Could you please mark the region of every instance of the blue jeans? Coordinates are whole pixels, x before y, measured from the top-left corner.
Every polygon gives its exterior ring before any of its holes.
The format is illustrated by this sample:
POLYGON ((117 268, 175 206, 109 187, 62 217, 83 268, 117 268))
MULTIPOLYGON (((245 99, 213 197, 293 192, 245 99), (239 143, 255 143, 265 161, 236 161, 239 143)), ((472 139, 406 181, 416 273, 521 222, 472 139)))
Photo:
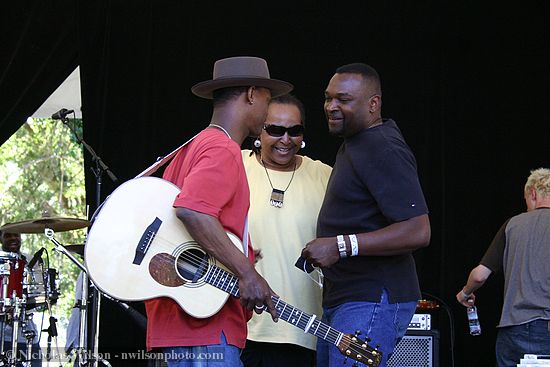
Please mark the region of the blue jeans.
MULTIPOLYGON (((364 340, 367 337, 371 338, 370 346, 381 345, 378 349, 382 351, 383 357, 380 367, 385 367, 388 359, 396 346, 405 333, 416 308, 417 301, 389 304, 387 293, 384 289, 379 303, 365 302, 350 302, 331 308, 325 308, 322 320, 339 331, 352 334, 357 330, 361 331, 360 338, 364 340)), ((317 347, 317 367, 339 367, 343 366, 345 358, 334 345, 318 338, 317 347)), ((354 364, 352 360, 347 360, 348 365, 354 364)))
POLYGON ((498 328, 496 344, 496 353, 497 365, 500 367, 515 367, 520 361, 524 354, 550 355, 550 321, 538 319, 525 324, 507 327, 498 328))
POLYGON ((221 339, 221 343, 216 345, 193 346, 187 347, 166 347, 161 349, 169 367, 202 367, 211 366, 243 367, 242 363, 240 359, 241 350, 237 347, 232 345, 228 345, 225 335, 222 332, 221 339))

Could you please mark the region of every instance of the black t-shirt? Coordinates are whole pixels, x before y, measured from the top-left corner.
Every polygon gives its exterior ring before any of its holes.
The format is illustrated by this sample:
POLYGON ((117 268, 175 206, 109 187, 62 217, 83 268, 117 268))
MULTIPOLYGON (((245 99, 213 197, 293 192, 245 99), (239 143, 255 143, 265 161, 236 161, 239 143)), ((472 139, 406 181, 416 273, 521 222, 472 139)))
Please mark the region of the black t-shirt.
MULTIPOLYGON (((329 237, 374 231, 394 223, 429 213, 418 178, 415 158, 394 121, 388 120, 381 125, 363 131, 345 140, 339 149, 318 220, 317 237, 329 237)), ((420 299, 420 293, 414 260, 411 253, 393 256, 359 256, 342 259, 329 268, 324 268, 325 282, 323 301, 324 307, 332 307, 346 302, 357 301, 379 302, 383 287, 388 291, 390 303, 412 301, 420 299)))

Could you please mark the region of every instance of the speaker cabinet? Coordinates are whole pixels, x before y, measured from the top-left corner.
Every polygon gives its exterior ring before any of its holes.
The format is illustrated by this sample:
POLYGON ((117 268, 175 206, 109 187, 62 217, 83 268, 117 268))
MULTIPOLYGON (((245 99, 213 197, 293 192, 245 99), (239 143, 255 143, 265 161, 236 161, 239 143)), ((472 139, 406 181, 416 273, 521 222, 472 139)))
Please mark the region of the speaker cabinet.
POLYGON ((439 367, 439 332, 436 330, 408 330, 402 340, 399 342, 387 363, 387 367, 439 367))

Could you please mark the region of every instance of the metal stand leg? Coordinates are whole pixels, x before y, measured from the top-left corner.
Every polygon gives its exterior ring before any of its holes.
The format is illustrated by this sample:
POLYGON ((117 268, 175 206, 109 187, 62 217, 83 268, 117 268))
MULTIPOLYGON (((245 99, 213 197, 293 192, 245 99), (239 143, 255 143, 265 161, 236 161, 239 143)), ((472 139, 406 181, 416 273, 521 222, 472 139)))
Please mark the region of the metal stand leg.
POLYGON ((18 347, 17 343, 19 332, 19 325, 21 318, 21 311, 25 309, 25 304, 24 300, 22 300, 16 297, 15 291, 14 290, 13 298, 14 302, 12 328, 12 344, 11 355, 8 356, 8 365, 11 366, 11 365, 15 366, 17 361, 17 355, 18 347))
POLYGON ((82 270, 82 294, 80 306, 80 319, 78 356, 80 366, 96 367, 100 361, 105 366, 111 367, 110 363, 99 355, 99 332, 100 318, 99 316, 102 297, 105 297, 119 304, 126 310, 131 310, 132 315, 141 326, 142 324, 145 329, 146 321, 145 317, 134 310, 128 305, 105 294, 100 292, 90 280, 87 275, 87 268, 82 264, 60 243, 55 239, 53 230, 46 228, 45 233, 48 239, 56 245, 55 250, 64 254, 82 270), (90 319, 90 325, 92 329, 87 344, 85 339, 87 332, 87 322, 89 317, 88 306, 88 284, 93 288, 93 297, 92 295, 93 312, 90 319), (94 351, 91 359, 88 351, 94 351), (86 349, 86 345, 90 343, 90 348, 86 349))
POLYGON ((33 313, 26 313, 25 317, 25 321, 22 328, 26 341, 26 361, 25 365, 29 367, 32 365, 32 361, 35 357, 40 358, 42 357, 39 355, 34 357, 32 347, 33 343, 36 333, 36 332, 28 327, 32 322, 33 313))
POLYGON ((88 302, 87 304, 88 296, 88 278, 86 272, 81 272, 81 291, 80 308, 79 341, 78 347, 76 353, 80 366, 85 366, 87 363, 86 338, 87 328, 87 312, 88 302))
MULTIPOLYGON (((55 250, 64 254, 83 271, 84 276, 82 289, 83 291, 82 302, 84 303, 85 307, 81 304, 80 334, 79 335, 81 343, 78 350, 79 362, 81 366, 85 364, 90 367, 96 367, 99 357, 98 349, 99 327, 99 308, 100 304, 99 300, 100 294, 95 287, 92 299, 93 305, 93 310, 91 322, 92 332, 88 339, 88 343, 91 347, 87 349, 83 339, 86 334, 88 317, 89 317, 87 300, 89 280, 87 276, 87 268, 82 264, 60 243, 54 238, 54 231, 49 228, 45 229, 45 234, 49 240, 55 244, 55 250), (88 351, 93 351, 93 355, 91 359, 88 353, 88 351), (83 297, 85 293, 87 297, 83 297)), ((108 362, 102 360, 102 363, 109 365, 108 362)))

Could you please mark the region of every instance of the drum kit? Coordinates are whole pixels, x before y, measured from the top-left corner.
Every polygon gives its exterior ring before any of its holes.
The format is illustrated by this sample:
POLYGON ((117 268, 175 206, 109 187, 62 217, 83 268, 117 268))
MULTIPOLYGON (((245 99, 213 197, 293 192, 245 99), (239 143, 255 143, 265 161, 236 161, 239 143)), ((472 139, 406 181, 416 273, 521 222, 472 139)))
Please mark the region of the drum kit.
MULTIPOLYGON (((23 359, 31 353, 18 353, 18 339, 20 343, 23 335, 26 346, 26 351, 30 351, 37 336, 37 331, 32 321, 33 313, 38 312, 48 311, 50 316, 50 324, 48 342, 52 336, 57 336, 52 320, 57 321, 52 317, 51 308, 57 301, 60 294, 56 280, 58 275, 57 269, 51 268, 45 268, 41 256, 45 248, 41 248, 30 260, 19 252, 0 251, 0 366, 19 366, 23 364, 30 364, 30 358, 23 359)), ((47 237, 57 246, 56 250, 69 256, 73 262, 79 262, 69 252, 83 253, 84 245, 61 245, 53 237, 53 233, 73 230, 88 227, 91 223, 84 219, 53 217, 48 217, 34 220, 29 220, 6 224, 0 228, 2 234, 21 234, 46 233, 47 237)))

